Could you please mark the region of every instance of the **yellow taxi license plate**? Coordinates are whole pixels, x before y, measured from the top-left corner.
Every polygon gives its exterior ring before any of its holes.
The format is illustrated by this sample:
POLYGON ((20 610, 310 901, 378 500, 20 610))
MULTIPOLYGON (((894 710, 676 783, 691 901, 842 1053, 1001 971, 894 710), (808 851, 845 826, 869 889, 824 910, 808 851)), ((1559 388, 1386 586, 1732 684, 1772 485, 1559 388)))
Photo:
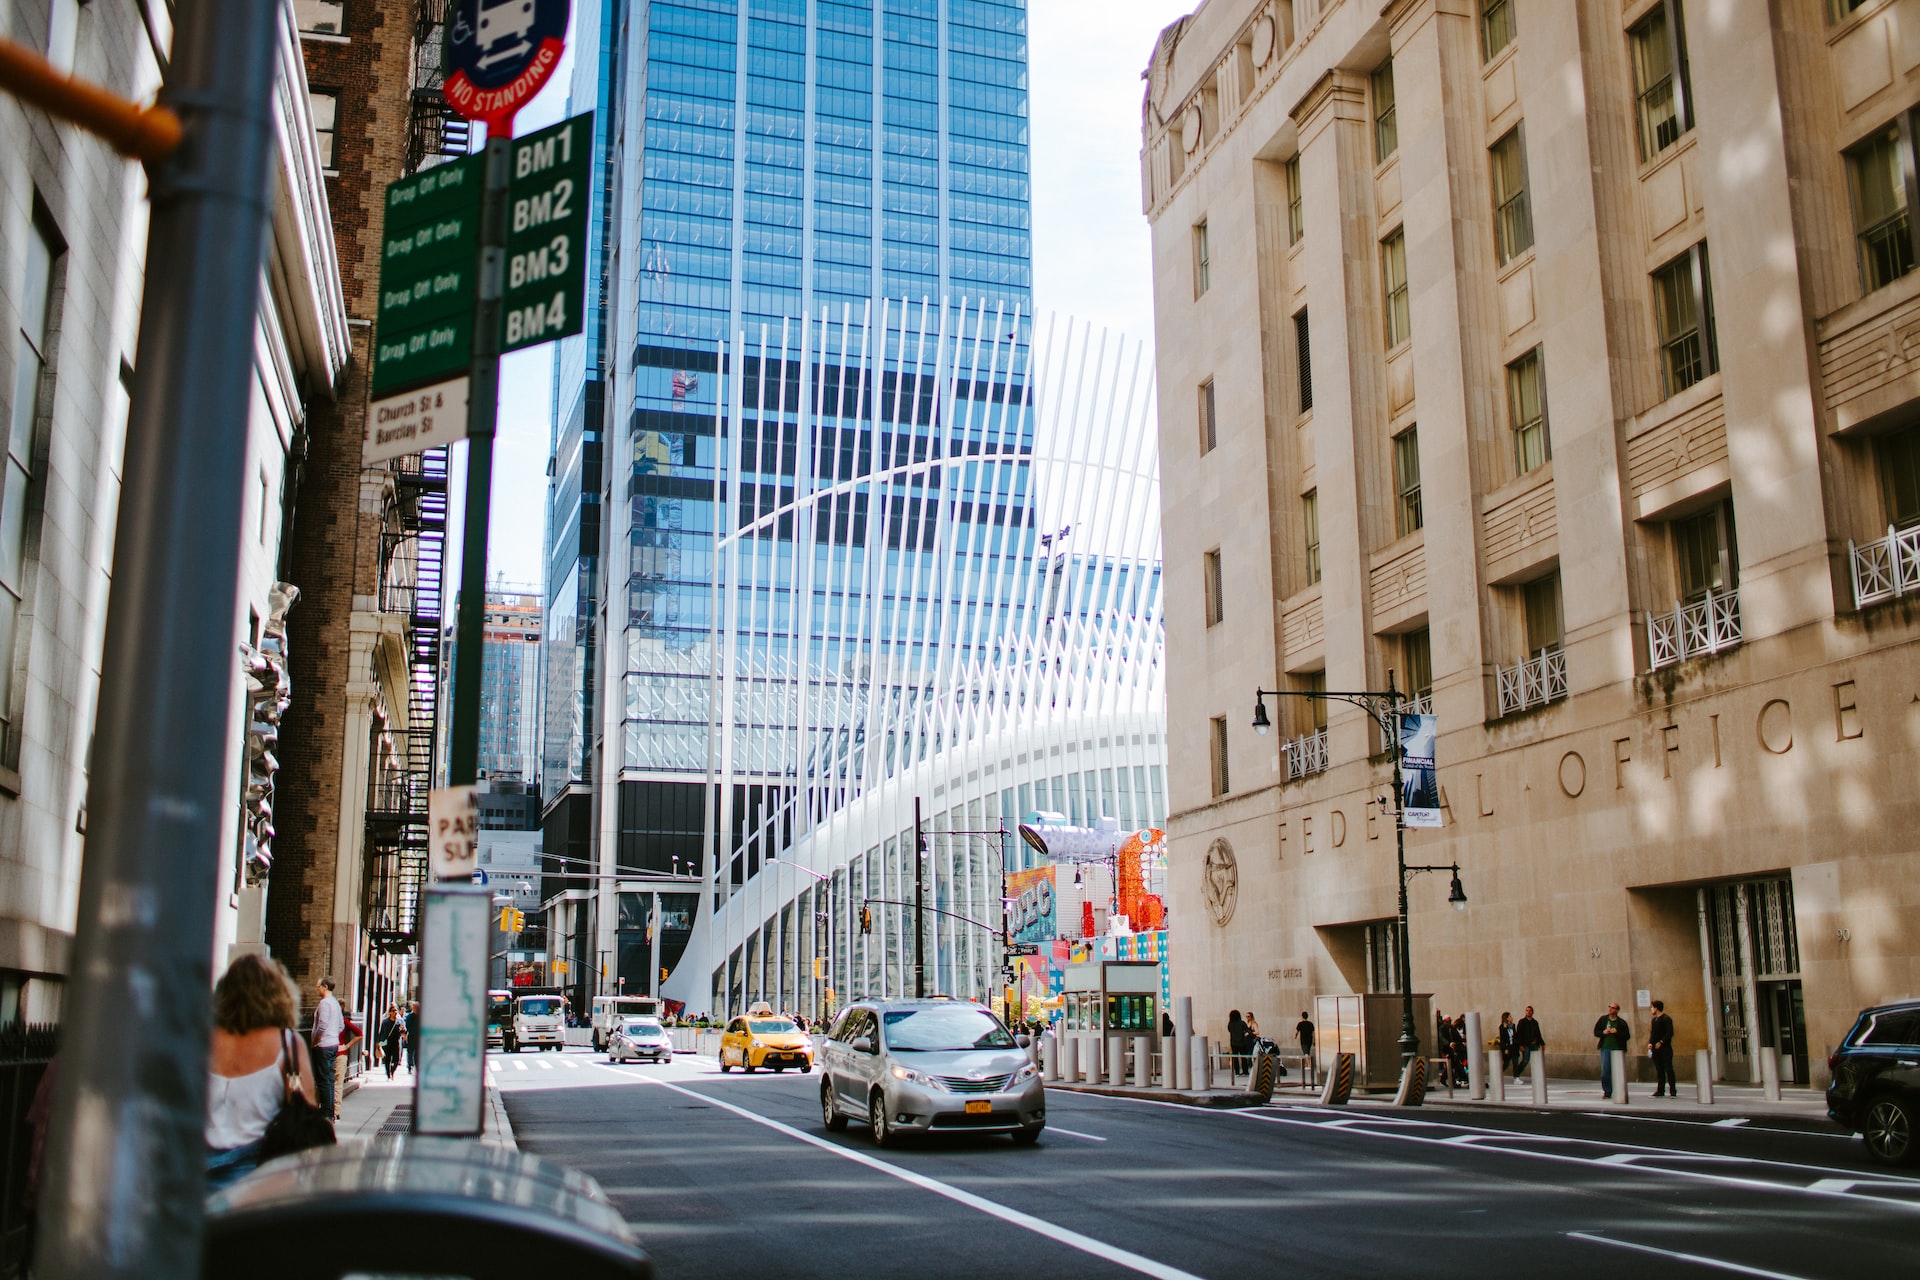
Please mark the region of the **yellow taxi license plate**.
POLYGON ((986 1100, 970 1100, 965 1103, 965 1113, 970 1114, 991 1114, 991 1102, 986 1100))

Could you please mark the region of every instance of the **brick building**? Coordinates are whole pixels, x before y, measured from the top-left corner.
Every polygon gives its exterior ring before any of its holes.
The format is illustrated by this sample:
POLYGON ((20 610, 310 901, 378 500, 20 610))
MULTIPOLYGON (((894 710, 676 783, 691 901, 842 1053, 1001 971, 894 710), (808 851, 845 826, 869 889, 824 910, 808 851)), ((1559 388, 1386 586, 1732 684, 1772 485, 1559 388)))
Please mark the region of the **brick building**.
POLYGON ((314 421, 301 475, 293 532, 292 569, 305 595, 290 619, 294 701, 286 720, 298 728, 283 760, 275 881, 268 907, 267 942, 305 988, 328 972, 342 981, 351 1007, 373 1009, 404 995, 415 896, 424 872, 425 815, 439 670, 440 579, 446 506, 446 457, 443 449, 365 470, 360 466, 387 183, 467 147, 464 125, 449 121, 439 93, 438 56, 447 0, 297 0, 295 7, 326 178, 354 351, 334 411, 314 421))

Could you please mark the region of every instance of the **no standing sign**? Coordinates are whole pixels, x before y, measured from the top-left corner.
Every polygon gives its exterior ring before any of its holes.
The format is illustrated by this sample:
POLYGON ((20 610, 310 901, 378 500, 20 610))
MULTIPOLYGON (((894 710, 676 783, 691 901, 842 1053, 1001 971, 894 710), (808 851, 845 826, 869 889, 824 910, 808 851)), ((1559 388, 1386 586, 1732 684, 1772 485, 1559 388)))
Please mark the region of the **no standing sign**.
POLYGON ((570 0, 457 0, 447 21, 444 94, 449 105, 466 118, 484 121, 492 132, 510 132, 513 116, 536 95, 558 67, 564 48, 570 0))

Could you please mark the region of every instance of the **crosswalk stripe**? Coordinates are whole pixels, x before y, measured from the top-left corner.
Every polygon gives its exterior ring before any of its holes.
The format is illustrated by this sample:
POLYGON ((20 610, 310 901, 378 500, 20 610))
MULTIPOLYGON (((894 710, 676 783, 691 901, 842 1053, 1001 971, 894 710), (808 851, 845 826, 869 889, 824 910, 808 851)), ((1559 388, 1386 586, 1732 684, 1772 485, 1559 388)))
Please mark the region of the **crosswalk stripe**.
POLYGON ((553 1069, 551 1063, 544 1059, 536 1059, 536 1064, 542 1069, 550 1070, 553 1069))
POLYGON ((571 1059, 563 1058, 559 1060, 561 1066, 571 1069, 577 1069, 578 1064, 571 1059))

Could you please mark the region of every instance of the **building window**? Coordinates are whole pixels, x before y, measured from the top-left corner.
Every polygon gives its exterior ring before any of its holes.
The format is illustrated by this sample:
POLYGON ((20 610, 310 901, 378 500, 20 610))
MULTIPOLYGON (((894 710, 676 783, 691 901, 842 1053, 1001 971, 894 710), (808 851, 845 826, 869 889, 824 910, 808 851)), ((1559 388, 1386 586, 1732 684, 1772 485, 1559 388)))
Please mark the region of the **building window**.
POLYGON ((1307 580, 1308 585, 1320 582, 1322 578, 1320 536, 1318 513, 1317 489, 1302 495, 1302 508, 1307 580))
POLYGON ((55 276, 54 265, 61 251, 37 217, 29 229, 16 344, 16 365, 0 490, 0 756, 10 768, 17 763, 19 746, 14 679, 19 647, 18 626, 24 600, 26 560, 28 491, 31 483, 36 429, 45 396, 51 392, 46 375, 50 357, 49 338, 55 276))
POLYGON ((1223 620, 1223 594, 1220 550, 1214 549, 1203 554, 1203 578, 1205 617, 1206 625, 1210 628, 1223 620))
POLYGON ((1313 401, 1308 309, 1302 308, 1293 318, 1294 334, 1296 342, 1296 354, 1298 381, 1299 411, 1303 414, 1313 409, 1313 401))
POLYGON ((1693 126, 1690 103, 1690 81, 1682 20, 1678 0, 1662 0, 1662 4, 1628 32, 1636 92, 1641 158, 1648 161, 1672 145, 1693 126))
POLYGON ((299 31, 304 32, 339 35, 344 33, 344 0, 295 0, 293 5, 299 31))
POLYGON ((1481 32, 1483 48, 1483 59, 1489 61, 1511 43, 1516 34, 1515 21, 1511 0, 1481 0, 1481 32))
POLYGON ((1533 245, 1534 238, 1526 176, 1526 169, 1520 128, 1516 127, 1490 149, 1498 263, 1504 265, 1533 245))
POLYGON ((1228 794, 1230 787, 1227 728, 1226 717, 1213 717, 1210 723, 1210 756, 1212 783, 1212 794, 1217 797, 1228 794))
POLYGON ((1524 585, 1521 590, 1524 642, 1528 656, 1560 651, 1562 645, 1561 604, 1559 575, 1556 571, 1524 585))
POLYGON ((1652 274, 1664 394, 1669 397, 1691 386, 1718 370, 1707 246, 1701 242, 1652 274))
MULTIPOLYGON (((1328 721, 1328 704, 1324 696, 1313 696, 1298 700, 1305 704, 1305 711, 1310 732, 1321 733, 1326 730, 1328 721)), ((1324 695, 1327 687, 1325 668, 1297 677, 1294 682, 1298 692, 1316 695, 1324 695)))
POLYGON ((1208 224, 1203 220, 1193 227, 1193 244, 1196 299, 1207 292, 1210 287, 1210 258, 1208 224))
POLYGON ((1907 274, 1915 265, 1899 125, 1890 124, 1846 153, 1863 292, 1873 291, 1907 274))
POLYGON ((1407 285, 1404 230, 1399 228, 1381 242, 1381 255, 1386 346, 1391 350, 1410 337, 1410 314, 1407 285))
POLYGON ((1383 162, 1397 151, 1397 123, 1392 60, 1388 59, 1373 72, 1371 79, 1372 89, 1376 162, 1383 162))
POLYGON ((1400 641, 1403 687, 1406 694, 1413 699, 1430 698, 1432 689, 1431 629, 1423 627, 1403 634, 1400 641))
POLYGON ((1900 530, 1920 525, 1920 425, 1881 437, 1875 444, 1887 513, 1887 522, 1900 530))
POLYGON ((1300 158, 1296 155, 1285 162, 1284 167, 1288 214, 1289 246, 1299 244, 1304 234, 1300 158))
POLYGON ((1215 382, 1209 378, 1198 388, 1198 420, 1200 440, 1200 451, 1203 455, 1213 450, 1217 444, 1215 405, 1215 382))
POLYGON ((322 167, 328 170, 335 169, 335 149, 338 94, 330 92, 311 91, 310 96, 310 107, 314 123, 316 142, 322 167))
POLYGON ((1507 366, 1511 424, 1514 438, 1516 474, 1524 474, 1544 464, 1551 456, 1545 417, 1544 381, 1540 351, 1536 348, 1507 366))
POLYGON ((1828 11, 1830 21, 1836 23, 1846 20, 1852 13, 1866 5, 1871 0, 1828 0, 1828 11))
POLYGON ((1420 471, 1417 429, 1411 427, 1393 439, 1393 456, 1396 499, 1396 524, 1398 535, 1404 536, 1423 527, 1421 500, 1420 471))
POLYGON ((1681 603, 1689 603, 1703 599, 1709 594, 1723 595, 1737 587, 1737 557, 1731 501, 1722 501, 1706 511, 1672 522, 1671 531, 1676 567, 1676 583, 1681 603))

